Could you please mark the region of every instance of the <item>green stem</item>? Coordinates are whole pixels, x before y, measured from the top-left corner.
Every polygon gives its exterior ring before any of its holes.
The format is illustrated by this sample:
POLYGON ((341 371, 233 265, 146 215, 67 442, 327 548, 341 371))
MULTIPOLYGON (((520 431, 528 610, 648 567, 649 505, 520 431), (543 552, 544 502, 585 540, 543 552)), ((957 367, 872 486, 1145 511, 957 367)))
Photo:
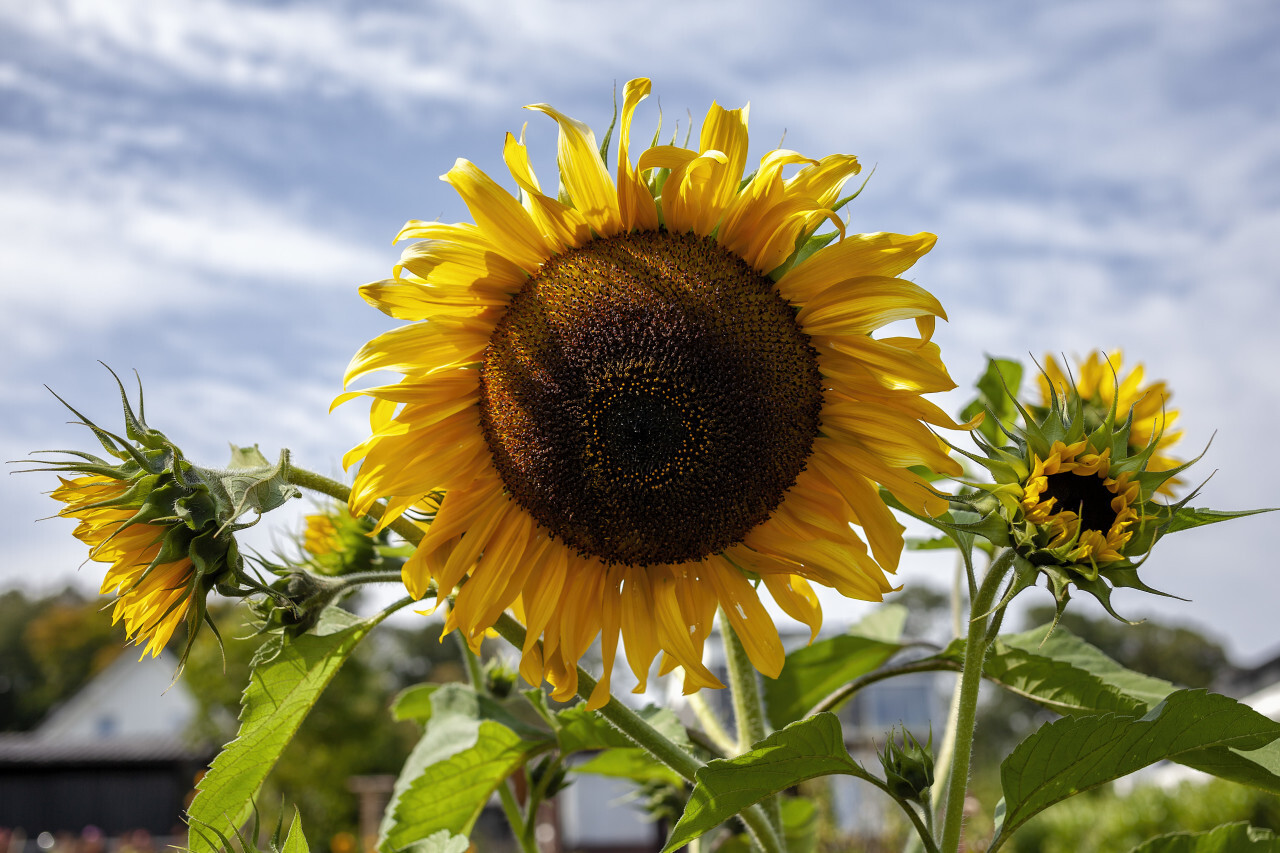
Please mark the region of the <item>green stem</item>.
POLYGON ((921 660, 899 665, 883 667, 847 683, 826 696, 807 711, 803 717, 808 717, 821 712, 834 711, 858 692, 871 684, 905 674, 936 671, 959 671, 959 665, 951 661, 934 658, 926 658, 921 660))
POLYGON ((987 634, 990 611, 1005 577, 1013 564, 1014 552, 1010 548, 1000 554, 990 567, 970 605, 970 615, 963 667, 961 672, 955 744, 952 753, 951 766, 944 817, 942 841, 940 847, 941 853, 956 853, 959 849, 965 795, 967 790, 976 722, 976 711, 985 657, 991 641, 987 634))
POLYGON ((522 813, 508 779, 498 786, 499 797, 504 814, 520 847, 522 853, 539 853, 536 843, 533 838, 530 829, 530 822, 522 813))
POLYGON ((702 726, 702 732, 714 748, 713 752, 719 752, 726 756, 732 756, 737 750, 737 743, 728 733, 719 717, 700 691, 685 697, 687 702, 702 726))
MULTIPOLYGON (((737 635, 722 608, 718 613, 735 713, 738 739, 736 752, 742 755, 766 737, 768 733, 758 675, 741 640, 737 635)), ((777 795, 769 795, 759 803, 764 810, 775 833, 779 838, 783 837, 780 804, 777 795)))
POLYGON ((471 687, 478 693, 487 693, 485 679, 478 657, 472 650, 460 631, 455 631, 453 635, 460 651, 471 687))
MULTIPOLYGON (((325 495, 345 503, 349 501, 351 488, 343 483, 305 469, 289 466, 285 474, 289 482, 300 487, 325 495)), ((400 517, 391 522, 388 526, 406 540, 414 544, 420 542, 424 534, 423 529, 406 518, 400 517)), ((386 509, 385 504, 375 501, 368 514, 376 520, 381 519, 386 509)))
POLYGON ((402 583, 403 579, 402 573, 399 569, 390 571, 371 571, 342 575, 337 578, 340 582, 340 589, 344 590, 355 586, 373 583, 402 583))
MULTIPOLYGON (((631 740, 659 761, 679 774, 690 783, 697 784, 696 771, 703 765, 698 760, 661 734, 631 709, 611 695, 598 713, 631 740)), ((762 809, 754 805, 742 812, 741 817, 765 853, 784 853, 780 838, 762 809)), ((493 627, 504 639, 518 649, 523 648, 526 634, 524 626, 508 614, 502 613, 493 627)), ((596 680, 582 668, 578 667, 578 695, 586 701, 596 687, 596 680)))
MULTIPOLYGON (((948 706, 948 714, 943 734, 936 753, 935 778, 938 782, 931 788, 929 808, 929 826, 932 833, 934 820, 940 808, 946 785, 939 783, 948 778, 955 743, 959 709, 961 681, 957 677, 948 706)), ((953 576, 951 599, 952 635, 955 640, 961 638, 965 634, 962 583, 965 576, 972 577, 971 562, 964 560, 962 556, 957 558, 953 576)), ((971 585, 970 592, 976 592, 976 587, 971 585)))

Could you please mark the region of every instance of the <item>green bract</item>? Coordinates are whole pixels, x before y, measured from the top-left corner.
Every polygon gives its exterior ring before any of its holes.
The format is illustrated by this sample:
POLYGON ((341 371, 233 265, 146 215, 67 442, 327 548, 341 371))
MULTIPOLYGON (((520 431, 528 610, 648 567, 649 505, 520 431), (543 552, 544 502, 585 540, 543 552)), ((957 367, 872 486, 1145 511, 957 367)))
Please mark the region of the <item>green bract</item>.
POLYGON ((1113 587, 1127 587, 1166 596, 1140 579, 1138 570, 1157 541, 1168 533, 1261 511, 1223 512, 1187 507, 1199 490, 1172 504, 1157 495, 1163 485, 1199 459, 1169 469, 1152 471, 1147 468, 1161 436, 1157 432, 1141 449, 1130 448, 1133 411, 1118 412, 1114 403, 1103 419, 1086 418, 1086 405, 1073 390, 1062 396, 1052 390, 1049 406, 1033 409, 1017 399, 1005 383, 1005 377, 1022 375, 1020 364, 993 360, 978 385, 981 397, 965 411, 986 410, 989 422, 973 436, 982 454, 959 451, 990 474, 991 482, 968 482, 969 488, 950 498, 955 513, 943 527, 985 538, 995 546, 1014 549, 1014 580, 999 607, 1044 575, 1061 613, 1069 598, 1071 585, 1090 593, 1118 620, 1109 598, 1113 587))
POLYGON ((188 627, 184 659, 202 622, 207 622, 205 599, 212 590, 234 597, 265 589, 247 573, 234 534, 300 492, 288 482, 288 451, 272 466, 255 447, 232 448, 231 460, 225 469, 204 468, 190 462, 171 440, 145 423, 141 386, 136 414, 120 384, 125 424, 124 438, 101 428, 58 397, 96 436, 109 458, 74 450, 42 451, 72 457, 58 460, 35 460, 43 470, 78 476, 66 479, 52 495, 67 504, 60 514, 80 521, 75 535, 91 547, 90 558, 111 564, 101 591, 116 591, 115 620, 124 620, 130 636, 157 655, 181 623, 188 627))

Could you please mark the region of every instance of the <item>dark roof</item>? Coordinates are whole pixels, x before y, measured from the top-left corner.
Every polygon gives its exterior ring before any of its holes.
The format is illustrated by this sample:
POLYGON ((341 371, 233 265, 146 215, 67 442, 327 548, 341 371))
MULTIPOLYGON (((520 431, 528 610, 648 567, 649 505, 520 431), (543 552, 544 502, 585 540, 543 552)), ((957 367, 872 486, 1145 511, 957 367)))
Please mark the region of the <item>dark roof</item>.
POLYGON ((64 740, 21 734, 0 734, 0 766, 24 765, 109 764, 125 764, 168 763, 182 761, 205 762, 215 751, 207 745, 195 746, 179 738, 148 737, 144 738, 113 738, 98 740, 64 740))

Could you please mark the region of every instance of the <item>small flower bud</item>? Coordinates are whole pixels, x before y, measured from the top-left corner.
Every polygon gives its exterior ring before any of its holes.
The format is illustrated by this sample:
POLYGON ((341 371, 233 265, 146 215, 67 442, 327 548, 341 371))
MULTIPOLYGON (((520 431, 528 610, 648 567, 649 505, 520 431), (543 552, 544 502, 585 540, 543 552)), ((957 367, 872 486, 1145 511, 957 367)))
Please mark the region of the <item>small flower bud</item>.
POLYGON ((884 771, 887 785, 891 793, 900 799, 924 802, 928 792, 934 781, 934 760, 932 752, 932 731, 924 746, 903 726, 900 739, 896 728, 890 732, 889 739, 883 751, 878 754, 884 771))

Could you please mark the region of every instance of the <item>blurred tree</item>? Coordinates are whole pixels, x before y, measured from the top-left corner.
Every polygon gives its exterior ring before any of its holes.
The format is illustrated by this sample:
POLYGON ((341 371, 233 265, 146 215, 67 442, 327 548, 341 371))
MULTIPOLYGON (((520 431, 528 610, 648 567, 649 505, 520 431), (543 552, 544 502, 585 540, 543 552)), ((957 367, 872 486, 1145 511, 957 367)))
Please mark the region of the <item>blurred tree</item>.
POLYGON ((58 704, 71 696, 91 677, 115 659, 124 647, 125 635, 122 626, 112 624, 109 613, 99 613, 106 599, 88 598, 72 586, 50 595, 33 597, 21 590, 11 590, 0 594, 0 731, 24 731, 33 728, 58 704))

